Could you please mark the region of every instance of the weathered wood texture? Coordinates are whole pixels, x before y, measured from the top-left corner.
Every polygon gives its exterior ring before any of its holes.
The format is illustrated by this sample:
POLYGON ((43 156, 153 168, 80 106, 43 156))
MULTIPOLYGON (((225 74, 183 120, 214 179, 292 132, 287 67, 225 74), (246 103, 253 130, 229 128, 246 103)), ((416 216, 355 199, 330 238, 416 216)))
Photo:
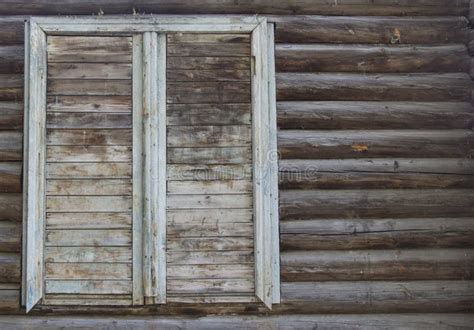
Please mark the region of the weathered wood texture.
MULTIPOLYGON (((367 0, 299 1, 240 3, 210 0, 177 5, 175 1, 143 2, 138 6, 127 1, 98 0, 93 3, 42 0, 9 2, 0 8, 0 14, 92 14, 103 10, 105 14, 141 12, 170 13, 251 13, 306 16, 274 16, 277 43, 276 48, 280 150, 285 159, 280 162, 282 268, 282 304, 274 313, 448 312, 472 311, 473 179, 470 91, 468 44, 468 0, 404 1, 388 0, 375 3, 367 0), (342 15, 328 17, 308 15, 342 15)), ((17 169, 21 166, 21 126, 23 17, 4 17, 0 18, 0 136, 0 255, 0 311, 17 310, 19 303, 19 241, 16 235, 21 216, 20 176, 17 169)), ((88 190, 87 185, 79 187, 69 180, 99 178, 113 180, 131 178, 131 149, 107 144, 117 137, 106 136, 97 147, 59 146, 54 150, 67 162, 48 164, 48 178, 68 180, 68 189, 88 190), (67 156, 78 151, 82 157, 75 161, 67 156), (83 163, 103 160, 114 161, 110 163, 83 163)), ((203 57, 171 57, 168 62, 174 77, 183 81, 181 91, 193 93, 204 78, 212 77, 226 81, 210 84, 193 97, 193 102, 211 98, 220 101, 217 86, 233 93, 231 101, 240 101, 250 86, 236 81, 250 65, 250 61, 241 57, 229 58, 218 55, 203 57)), ((250 149, 246 147, 208 147, 198 155, 202 165, 189 165, 196 157, 191 147, 171 150, 168 156, 180 163, 168 166, 168 180, 190 182, 196 178, 214 180, 249 180, 250 149)), ((129 95, 58 95, 48 100, 48 113, 80 113, 69 117, 69 125, 87 126, 99 119, 103 127, 126 124, 132 107, 129 95), (86 117, 85 113, 116 113, 113 117, 86 117)), ((277 324, 330 327, 348 328, 361 327, 472 327, 471 316, 417 315, 379 316, 337 316, 332 317, 296 316, 277 324)), ((221 209, 206 217, 201 211, 181 209, 170 212, 170 233, 210 237, 248 233, 253 230, 250 220, 236 228, 236 219, 252 219, 248 210, 221 209)), ((188 105, 186 98, 178 98, 176 85, 171 85, 168 98, 184 104, 168 104, 168 126, 250 125, 249 107, 238 104, 188 105)), ((128 247, 52 247, 46 247, 47 264, 56 265, 67 262, 102 281, 103 270, 90 264, 131 264, 132 256, 128 247)), ((116 44, 113 56, 99 51, 89 57, 85 66, 78 66, 77 51, 72 51, 58 60, 54 70, 63 70, 61 78, 82 79, 85 72, 98 79, 121 78, 96 65, 106 58, 114 68, 124 57, 123 48, 116 44)), ((125 230, 130 227, 129 213, 91 213, 86 217, 48 217, 47 229, 57 230, 59 226, 84 230, 125 230)), ((172 304, 158 308, 123 310, 118 308, 98 309, 94 313, 205 314, 266 312, 249 304, 186 305, 172 304)), ((170 268, 173 273, 202 274, 201 266, 185 264, 170 268)), ((121 294, 114 299, 109 295, 89 297, 88 301, 127 303, 129 296, 121 294)), ((221 254, 197 254, 203 261, 217 263, 230 255, 224 250, 221 254)), ((99 141, 89 127, 77 127, 87 135, 80 142, 99 141)), ((71 307, 46 307, 43 312, 71 314, 71 307)), ((50 297, 56 304, 76 302, 63 295, 50 297)), ((232 255, 233 260, 252 261, 251 254, 232 255)), ((211 279, 220 270, 218 264, 206 272, 211 279)), ((56 321, 71 328, 78 319, 56 321)), ((184 251, 175 256, 186 263, 190 260, 184 251)), ((63 276, 66 269, 54 268, 54 276, 63 276)), ((128 86, 110 84, 115 88, 128 93, 128 86)), ((246 326, 261 326, 258 320, 248 320, 246 326)), ((239 276, 249 271, 245 268, 233 269, 239 276)), ((84 307, 79 313, 93 313, 93 307, 84 307)), ((188 320, 180 320, 178 325, 191 326, 188 320)), ((98 287, 96 281, 80 290, 98 287)), ((220 184, 205 186, 210 192, 220 184)), ((183 189, 177 182, 171 189, 183 189)), ((75 143, 76 135, 66 135, 75 143)))
POLYGON ((167 79, 168 85, 167 126, 168 170, 167 193, 168 222, 167 233, 167 290, 168 300, 182 302, 197 298, 215 302, 225 302, 233 298, 239 298, 243 301, 251 300, 255 294, 255 268, 253 263, 254 235, 252 211, 252 176, 245 175, 235 178, 245 165, 250 171, 252 161, 250 151, 252 144, 252 136, 250 96, 250 36, 243 34, 169 34, 168 38, 167 57, 167 79), (231 216, 233 211, 235 215, 230 223, 224 218, 231 216), (210 222, 205 225, 202 218, 210 222), (222 216, 213 217, 222 212, 222 216))
POLYGON ((45 297, 43 304, 55 304, 57 295, 61 295, 62 304, 70 304, 83 299, 86 305, 91 298, 96 304, 131 304, 132 266, 130 261, 110 259, 89 263, 74 259, 57 261, 55 254, 56 249, 74 250, 75 255, 89 254, 89 248, 123 248, 132 251, 132 186, 131 163, 132 131, 131 92, 131 37, 48 37, 48 99, 46 125, 47 131, 46 205, 45 252, 45 297), (110 295, 107 300, 98 300, 86 295, 110 295), (125 98, 117 99, 117 95, 129 95, 125 98), (64 163, 83 161, 88 163, 64 163), (70 106, 76 107, 72 112, 70 106))

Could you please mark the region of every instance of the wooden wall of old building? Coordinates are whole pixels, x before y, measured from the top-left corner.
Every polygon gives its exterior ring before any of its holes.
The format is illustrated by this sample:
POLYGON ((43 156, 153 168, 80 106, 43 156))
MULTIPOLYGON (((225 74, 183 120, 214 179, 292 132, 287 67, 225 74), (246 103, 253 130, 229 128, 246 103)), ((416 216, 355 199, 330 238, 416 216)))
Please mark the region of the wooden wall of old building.
MULTIPOLYGON (((474 305, 474 175, 471 91, 471 60, 468 49, 470 29, 468 0, 383 0, 302 0, 237 2, 212 0, 179 2, 175 1, 122 1, 100 0, 92 2, 39 0, 35 2, 21 0, 0 4, 0 158, 0 312, 19 313, 21 266, 22 170, 23 26, 26 15, 81 14, 88 15, 102 11, 106 14, 155 13, 244 14, 255 13, 266 15, 276 23, 277 103, 279 124, 281 249, 282 303, 272 313, 401 313, 473 312, 474 305)), ((132 313, 143 314, 160 311, 164 313, 259 313, 258 307, 220 305, 132 309, 132 313)), ((53 312, 69 313, 66 309, 56 308, 53 312)))

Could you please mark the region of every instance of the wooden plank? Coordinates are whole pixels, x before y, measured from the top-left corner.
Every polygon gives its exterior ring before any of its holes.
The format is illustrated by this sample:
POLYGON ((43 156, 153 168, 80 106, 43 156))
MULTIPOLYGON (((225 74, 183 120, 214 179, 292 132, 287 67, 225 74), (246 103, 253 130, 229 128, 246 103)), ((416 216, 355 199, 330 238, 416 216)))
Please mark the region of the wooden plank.
POLYGON ((111 162, 105 163, 72 163, 48 163, 46 168, 47 172, 46 175, 48 179, 105 179, 122 179, 131 177, 132 165, 129 163, 115 163, 111 162))
POLYGON ((130 230, 111 229, 101 230, 96 229, 90 230, 52 230, 50 229, 45 231, 45 246, 130 246, 132 237, 130 230))
POLYGON ((218 195, 169 195, 167 199, 167 209, 198 209, 233 208, 252 208, 252 196, 248 194, 220 194, 218 195))
POLYGON ((93 145, 97 146, 99 145, 126 146, 132 144, 132 129, 111 129, 107 130, 97 129, 67 129, 63 130, 53 129, 49 129, 47 133, 46 143, 49 145, 64 146, 78 146, 83 145, 88 146, 93 145))
POLYGON ((251 87, 249 83, 239 82, 226 83, 220 82, 181 82, 177 83, 167 83, 167 103, 181 103, 185 104, 198 103, 250 103, 250 91, 251 87))
MULTIPOLYGON (((161 317, 157 318, 138 318, 132 319, 118 316, 113 318, 105 317, 95 317, 92 321, 90 317, 78 316, 51 316, 47 318, 40 316, 22 316, 12 315, 0 317, 0 325, 6 328, 33 326, 39 328, 47 326, 60 328, 83 327, 92 327, 105 328, 113 326, 126 328, 135 327, 141 327, 164 328, 168 327, 181 328, 222 328, 243 327, 247 329, 256 330, 264 328, 275 328, 296 327, 300 329, 311 329, 311 327, 326 328, 352 329, 357 327, 372 328, 394 328, 398 327, 407 328, 434 328, 438 327, 469 328, 474 321, 474 316, 470 314, 455 313, 451 314, 441 313, 423 314, 415 313, 399 314, 393 314, 333 315, 329 314, 257 316, 207 316, 196 318, 161 317)), ((229 302, 242 302, 240 296, 229 302)), ((200 300, 196 297, 198 304, 200 300)))
POLYGON ((178 44, 189 43, 193 44, 200 43, 215 43, 224 44, 224 48, 229 43, 246 44, 250 43, 250 34, 235 34, 215 33, 211 34, 189 33, 168 33, 167 36, 167 44, 178 44))
POLYGON ((172 210, 168 209, 167 212, 168 223, 173 226, 180 225, 189 225, 216 226, 220 223, 248 223, 253 221, 253 214, 252 209, 195 209, 191 210, 183 209, 182 210, 176 209, 172 210))
POLYGON ((6 14, 9 16, 4 16, 0 17, 0 39, 2 40, 2 44, 7 45, 22 45, 25 43, 25 39, 28 40, 25 36, 25 22, 26 16, 10 16, 13 14, 6 14))
POLYGON ((278 102, 278 126, 283 129, 445 129, 466 129, 470 127, 474 114, 471 103, 460 102, 379 102, 323 101, 321 102, 278 102))
POLYGON ((50 196, 57 195, 73 195, 82 196, 91 195, 98 196, 107 195, 128 196, 132 196, 132 183, 130 179, 105 179, 101 180, 93 179, 79 179, 75 180, 47 180, 45 193, 50 196))
POLYGON ((371 159, 335 159, 307 160, 280 160, 279 164, 280 172, 284 173, 287 172, 303 173, 308 170, 311 172, 320 172, 337 173, 341 172, 352 173, 372 173, 383 172, 393 174, 393 173, 422 174, 443 174, 474 175, 474 161, 466 158, 434 158, 430 159, 422 158, 373 158, 371 159))
POLYGON ((171 57, 174 56, 186 56, 195 57, 202 56, 211 57, 224 56, 229 57, 234 56, 238 57, 245 56, 250 56, 250 43, 235 43, 231 42, 227 43, 214 42, 198 42, 194 43, 172 43, 168 44, 167 49, 167 56, 171 57))
POLYGON ((23 104, 14 102, 0 102, 0 130, 19 130, 23 128, 23 104))
POLYGON ((220 82, 233 81, 237 82, 240 81, 248 81, 250 78, 250 70, 226 69, 210 70, 197 69, 193 70, 185 69, 184 70, 178 69, 167 69, 167 81, 172 82, 209 82, 222 81, 220 82))
POLYGON ((48 280, 52 279, 57 280, 65 280, 69 279, 80 280, 127 280, 131 279, 132 268, 130 264, 108 264, 86 263, 46 263, 45 268, 45 278, 48 280))
MULTIPOLYGON (((427 2, 422 0, 402 1, 391 0, 374 3, 367 0, 339 0, 337 4, 319 0, 305 0, 296 2, 281 2, 275 3, 270 0, 266 0, 255 3, 251 2, 244 5, 230 1, 207 0, 189 3, 184 6, 171 0, 164 0, 159 2, 143 3, 136 9, 140 12, 152 12, 158 14, 243 14, 253 13, 289 15, 299 14, 316 15, 345 15, 349 16, 376 15, 467 15, 469 7, 468 1, 464 0, 455 2, 447 0, 434 0, 427 2)), ((28 2, 19 1, 10 3, 2 9, 0 13, 7 15, 55 15, 59 14, 66 15, 88 15, 99 12, 99 8, 107 8, 107 14, 117 14, 130 13, 131 8, 129 3, 119 3, 108 0, 99 0, 91 4, 76 3, 70 0, 64 0, 57 2, 43 0, 33 5, 28 2)))
POLYGON ((424 101, 428 102, 439 101, 470 101, 470 76, 466 73, 414 74, 409 75, 397 74, 375 75, 377 74, 337 73, 278 73, 277 78, 277 100, 282 101, 324 101, 328 100, 341 101, 424 101))
POLYGON ((132 59, 132 37, 102 37, 80 36, 48 36, 48 62, 105 62, 109 63, 114 62, 131 63, 132 59))
POLYGON ((310 16, 301 17, 295 16, 273 17, 272 19, 276 24, 276 43, 333 43, 386 44, 430 44, 463 43, 467 42, 467 20, 463 17, 439 17, 435 18, 427 17, 332 17, 310 16))
POLYGON ((0 162, 0 193, 18 193, 22 191, 22 164, 18 162, 0 162))
POLYGON ((282 277, 284 282, 316 281, 338 281, 395 280, 473 280, 472 271, 474 267, 474 250, 460 249, 438 250, 422 250, 410 250, 394 251, 388 250, 366 251, 341 251, 285 252, 281 254, 282 270, 282 277))
POLYGON ((283 159, 305 159, 312 158, 316 159, 341 158, 401 157, 413 157, 440 158, 465 157, 471 154, 472 141, 474 137, 469 130, 404 130, 340 131, 282 130, 278 134, 279 151, 283 159))
POLYGON ((105 112, 122 113, 131 113, 132 109, 131 100, 130 96, 86 96, 83 95, 79 96, 49 96, 47 100, 47 112, 105 112))
POLYGON ((132 160, 132 148, 128 146, 47 146, 47 161, 52 163, 63 162, 107 162, 128 162, 132 160))
POLYGON ((465 45, 447 45, 425 46, 426 45, 388 47, 382 46, 348 45, 293 44, 276 44, 276 63, 278 72, 349 72, 372 73, 402 73, 425 72, 467 72, 470 65, 470 59, 465 45))
POLYGON ((248 125, 251 121, 251 117, 250 104, 194 104, 190 105, 186 104, 167 104, 167 126, 195 125, 248 125))
POLYGON ((44 234, 43 229, 44 225, 45 209, 44 187, 45 181, 45 164, 46 152, 45 147, 46 117, 46 102, 47 42, 45 33, 34 23, 30 22, 28 30, 29 36, 29 41, 27 61, 28 86, 27 107, 25 121, 27 121, 26 130, 25 148, 28 152, 27 157, 27 166, 24 171, 27 178, 27 186, 23 193, 26 200, 24 207, 26 208, 23 221, 27 223, 26 230, 26 277, 25 281, 26 287, 25 292, 26 312, 30 311, 43 296, 43 250, 44 234))
POLYGON ((18 102, 23 100, 23 83, 24 83, 22 74, 0 74, 0 101, 18 102))
POLYGON ((131 211, 132 205, 130 196, 48 196, 46 199, 46 208, 47 212, 126 212, 131 211))
POLYGON ((125 246, 121 247, 45 247, 45 263, 63 263, 65 262, 70 263, 130 263, 132 260, 132 251, 129 246, 125 246))
POLYGON ((168 148, 167 152, 168 164, 195 164, 199 165, 204 164, 216 165, 221 164, 245 164, 251 162, 251 152, 250 148, 244 147, 228 147, 224 148, 168 148))
POLYGON ((131 79, 132 75, 132 65, 129 63, 53 63, 48 64, 48 79, 131 79))
POLYGON ((76 129, 85 129, 89 128, 98 129, 109 129, 132 128, 132 116, 129 114, 114 114, 92 113, 48 113, 47 118, 47 125, 48 129, 65 129, 69 128, 76 129))
POLYGON ((183 280, 173 279, 169 279, 168 290, 170 294, 202 294, 243 293, 254 293, 254 279, 194 279, 191 281, 188 279, 183 280))
POLYGON ((251 193, 253 189, 251 180, 239 180, 219 181, 215 180, 213 181, 167 181, 167 192, 168 196, 175 194, 237 194, 251 193))
POLYGON ((167 127, 167 148, 188 147, 245 147, 251 145, 251 132, 252 128, 248 125, 241 125, 237 126, 175 126, 167 127))
POLYGON ((11 289, 9 290, 0 290, 0 310, 3 311, 7 312, 18 311, 20 308, 20 290, 18 289, 11 289))
POLYGON ((195 222, 186 223, 186 222, 173 222, 173 216, 169 216, 167 231, 168 235, 168 238, 175 237, 223 237, 238 236, 253 237, 254 227, 251 222, 242 222, 246 219, 244 217, 241 222, 226 222, 217 220, 212 222, 212 221, 202 224, 195 222))
POLYGON ((254 244, 254 239, 251 237, 214 237, 182 238, 170 237, 167 242, 167 247, 168 251, 178 252, 183 251, 237 251, 253 250, 254 244))
POLYGON ((0 161, 21 161, 23 156, 22 153, 22 133, 13 131, 0 131, 0 161))
POLYGON ((22 247, 22 224, 17 222, 5 221, 0 221, 0 252, 20 252, 22 247))
POLYGON ((0 220, 16 221, 20 222, 22 218, 22 195, 18 193, 0 193, 0 220))
POLYGON ((0 47, 0 73, 22 73, 24 65, 24 45, 5 45, 2 38, 2 44, 0 47))
MULTIPOLYGON (((206 70, 224 69, 231 70, 250 70, 250 56, 234 57, 191 57, 183 56, 181 57, 167 57, 167 67, 170 71, 175 69, 180 70, 197 70, 195 69, 206 70)), ((210 35, 215 36, 215 33, 210 35)))
POLYGON ((252 169, 250 164, 234 165, 175 165, 169 164, 167 167, 167 181, 181 181, 204 180, 247 180, 252 178, 252 169))
POLYGON ((48 95, 53 96, 74 96, 81 95, 92 96, 96 95, 105 96, 113 96, 117 95, 122 96, 127 95, 131 95, 131 80, 99 80, 65 79, 49 80, 48 81, 48 95))
POLYGON ((472 201, 473 191, 469 189, 429 190, 412 189, 411 190, 336 190, 280 191, 280 216, 282 220, 314 219, 323 218, 377 218, 384 217, 403 218, 424 216, 422 217, 467 217, 472 216, 474 209, 472 201))
MULTIPOLYGON (((306 282, 282 283, 282 309, 289 313, 300 312, 322 312, 361 313, 369 311, 374 312, 418 312, 422 311, 439 312, 469 311, 473 301, 472 293, 473 281, 413 281, 409 282, 403 281, 345 282, 331 281, 329 282, 306 282), (360 303, 354 304, 354 299, 360 303)), ((278 305, 274 309, 279 310, 278 305)))
MULTIPOLYGON (((0 262, 2 266, 0 268, 0 281, 3 283, 19 283, 21 278, 21 259, 19 253, 12 253, 0 252, 0 262)), ((0 288, 0 292, 2 291, 0 288)))
POLYGON ((133 72, 132 83, 133 89, 132 93, 133 97, 133 138, 132 185, 133 195, 132 204, 132 238, 133 262, 132 266, 133 272, 133 295, 132 297, 134 305, 144 305, 143 264, 143 245, 142 240, 144 236, 143 229, 143 213, 144 195, 143 182, 145 178, 143 176, 143 126, 143 82, 143 35, 135 35, 133 38, 133 72))
POLYGON ((241 264, 254 262, 253 250, 251 251, 223 251, 201 252, 167 252, 168 264, 179 265, 219 264, 236 263, 241 264))
POLYGON ((226 279, 235 278, 245 278, 249 279, 254 277, 254 267, 250 264, 222 264, 224 265, 215 264, 213 265, 168 265, 167 272, 167 276, 169 280, 176 279, 187 279, 191 282, 193 281, 189 279, 211 279, 228 278, 226 279))
POLYGON ((423 218, 417 219, 377 219, 367 220, 335 219, 307 220, 285 221, 281 223, 280 247, 282 251, 297 250, 307 251, 312 250, 336 250, 379 249, 422 248, 463 248, 474 247, 473 239, 474 235, 474 222, 472 218, 423 218))
POLYGON ((46 218, 46 228, 49 229, 130 229, 132 225, 131 213, 47 213, 46 218))
POLYGON ((45 280, 45 293, 48 294, 131 294, 132 288, 132 282, 124 280, 112 280, 108 281, 96 280, 84 280, 80 281, 64 280, 45 280))

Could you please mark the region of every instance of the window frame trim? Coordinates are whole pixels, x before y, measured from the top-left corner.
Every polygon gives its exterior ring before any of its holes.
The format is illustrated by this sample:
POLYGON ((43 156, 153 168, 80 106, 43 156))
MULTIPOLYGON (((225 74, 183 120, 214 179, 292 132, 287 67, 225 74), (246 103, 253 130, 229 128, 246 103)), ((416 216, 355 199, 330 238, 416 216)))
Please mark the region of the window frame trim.
MULTIPOLYGON (((28 313, 44 295, 43 283, 44 263, 43 256, 45 216, 45 174, 46 152, 46 102, 47 60, 46 38, 51 35, 118 36, 133 36, 133 66, 141 65, 140 75, 133 74, 133 95, 139 92, 142 98, 133 97, 134 132, 133 137, 133 185, 134 205, 141 207, 146 199, 151 197, 157 200, 157 213, 166 212, 166 192, 166 184, 155 188, 161 191, 161 197, 142 189, 145 177, 135 178, 135 174, 144 169, 152 167, 153 162, 161 163, 157 158, 149 159, 141 156, 141 150, 155 150, 166 157, 166 143, 160 147, 145 143, 143 133, 135 127, 136 115, 141 128, 151 123, 142 122, 146 104, 146 88, 143 80, 135 87, 146 70, 144 36, 147 32, 155 36, 161 45, 166 44, 165 33, 250 33, 252 54, 252 138, 254 203, 255 243, 256 296, 269 308, 280 302, 280 265, 278 197, 278 157, 276 141, 276 101, 274 47, 274 23, 268 23, 266 17, 234 15, 218 16, 195 15, 189 16, 160 15, 154 16, 35 17, 25 21, 25 77, 24 178, 23 241, 22 299, 28 313), (140 47, 140 56, 135 56, 135 47, 140 47), (137 141, 141 141, 139 152, 135 152, 137 141), (253 118, 261 118, 259 122, 253 118)), ((145 212, 133 210, 133 229, 133 304, 145 304, 142 277, 143 248, 135 240, 143 240, 143 220, 137 222, 137 218, 145 212)), ((158 243, 153 253, 160 257, 154 271, 165 272, 164 281, 158 281, 153 303, 166 303, 166 235, 166 217, 161 216, 159 222, 158 243)), ((160 95, 166 92, 166 69, 163 74, 149 81, 160 95), (165 78, 165 85, 158 83, 165 78)), ((166 99, 161 98, 165 102, 158 102, 153 113, 162 120, 166 115, 166 99)), ((158 134, 162 145, 167 126, 158 125, 158 134)), ((158 181, 166 178, 166 171, 161 164, 157 171, 158 181)), ((158 66, 166 65, 166 51, 156 59, 158 66)), ((154 53, 159 54, 162 47, 158 46, 154 53)))

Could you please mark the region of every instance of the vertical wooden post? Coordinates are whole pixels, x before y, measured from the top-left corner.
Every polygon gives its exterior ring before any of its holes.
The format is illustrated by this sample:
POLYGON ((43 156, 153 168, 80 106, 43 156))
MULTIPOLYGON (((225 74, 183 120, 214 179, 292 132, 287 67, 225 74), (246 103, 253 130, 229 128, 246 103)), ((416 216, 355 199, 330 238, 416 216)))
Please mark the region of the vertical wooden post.
POLYGON ((27 141, 25 138, 25 145, 28 149, 27 171, 26 176, 28 185, 26 193, 27 200, 25 213, 27 225, 26 264, 26 312, 30 311, 43 296, 43 255, 45 204, 44 190, 45 186, 45 168, 46 150, 45 146, 46 136, 45 124, 46 120, 46 92, 47 70, 47 42, 45 34, 34 21, 30 21, 30 38, 28 62, 29 86, 29 96, 26 120, 28 124, 27 141))
POLYGON ((133 35, 133 95, 132 93, 133 100, 133 304, 140 305, 144 303, 143 270, 143 249, 142 245, 143 229, 143 200, 144 195, 143 186, 144 182, 143 171, 143 78, 143 39, 142 35, 133 35))
POLYGON ((252 67, 252 114, 253 136, 254 198, 255 254, 255 280, 256 294, 268 308, 272 308, 272 260, 271 251, 272 247, 271 236, 270 201, 269 194, 270 190, 270 186, 268 178, 269 173, 268 158, 270 150, 269 139, 269 132, 268 65, 267 42, 267 23, 265 19, 252 31, 252 57, 254 65, 252 67))
POLYGON ((143 107, 144 115, 143 120, 144 148, 144 175, 145 179, 143 183, 144 193, 144 226, 143 230, 144 258, 144 296, 154 298, 154 303, 166 303, 166 91, 166 35, 146 31, 143 36, 143 75, 144 79, 143 94, 143 107))

